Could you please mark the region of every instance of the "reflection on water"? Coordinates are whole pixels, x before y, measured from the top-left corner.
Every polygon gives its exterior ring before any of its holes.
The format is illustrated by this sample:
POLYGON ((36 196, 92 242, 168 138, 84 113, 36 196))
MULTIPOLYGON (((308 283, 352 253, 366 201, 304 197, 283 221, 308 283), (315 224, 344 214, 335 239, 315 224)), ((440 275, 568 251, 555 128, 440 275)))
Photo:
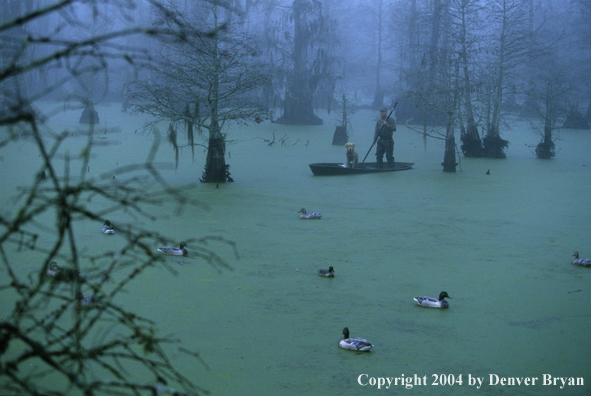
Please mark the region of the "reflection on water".
MULTIPOLYGON (((236 262, 232 250, 218 246, 235 270, 221 273, 194 258, 170 258, 180 275, 175 278, 163 270, 149 271, 132 284, 120 303, 155 320, 162 334, 175 333, 189 350, 198 350, 211 370, 180 354, 173 359, 200 385, 218 395, 374 394, 376 387, 357 384, 360 373, 373 377, 427 376, 429 386, 414 386, 412 394, 428 394, 451 386, 431 385, 434 374, 463 375, 464 385, 453 385, 456 394, 589 394, 591 346, 589 340, 591 314, 585 303, 591 299, 591 269, 571 266, 571 254, 578 249, 583 257, 591 257, 589 197, 591 193, 591 163, 588 156, 591 139, 589 131, 561 131, 557 142, 558 156, 550 161, 537 160, 528 146, 537 144, 540 138, 525 122, 502 134, 511 144, 506 160, 461 159, 461 173, 442 173, 443 143, 431 140, 424 151, 421 136, 400 125, 395 135, 395 159, 416 164, 411 171, 344 177, 313 177, 307 163, 345 161, 345 147, 331 146, 334 122, 324 113, 325 126, 303 127, 266 124, 229 131, 228 161, 235 183, 220 186, 199 184, 189 193, 210 208, 188 208, 177 216, 174 207, 161 207, 160 219, 152 224, 120 214, 117 223, 140 221, 180 240, 208 235, 221 235, 236 242, 242 259, 236 262), (370 353, 354 353, 337 347, 344 326, 349 327, 352 335, 366 338, 375 345, 370 353), (453 297, 448 310, 420 308, 412 299, 419 295, 437 295, 444 289, 453 297), (506 377, 540 377, 536 386, 505 386, 488 384, 490 374, 506 377), (584 387, 540 386, 543 373, 558 377, 584 377, 584 387), (319 221, 300 221, 296 212, 302 208, 325 215, 319 221), (335 267, 335 279, 317 277, 318 268, 335 267), (468 375, 486 378, 478 391, 468 385, 468 375), (275 133, 278 143, 269 147, 268 143, 275 133)), ((154 138, 133 133, 142 122, 115 109, 98 107, 102 122, 122 130, 101 135, 86 173, 90 175, 110 175, 114 168, 144 161, 154 138)), ((40 169, 30 142, 21 142, 2 152, 2 203, 8 211, 18 186, 26 186, 40 169)), ((184 152, 178 170, 162 171, 173 187, 199 181, 206 153, 197 150, 193 163, 189 149, 184 152)), ((117 235, 102 239, 101 224, 83 223, 79 228, 79 244, 95 252, 117 249, 117 235)), ((362 157, 371 144, 374 113, 361 111, 354 116, 354 141, 362 157)), ((63 147, 64 154, 77 155, 84 145, 84 137, 71 137, 63 147)), ((55 131, 76 127, 77 118, 63 115, 52 120, 55 131)), ((24 276, 41 258, 38 252, 22 254, 24 276)), ((171 149, 163 143, 155 161, 175 161, 171 149)), ((399 385, 384 392, 396 394, 409 391, 399 385)))

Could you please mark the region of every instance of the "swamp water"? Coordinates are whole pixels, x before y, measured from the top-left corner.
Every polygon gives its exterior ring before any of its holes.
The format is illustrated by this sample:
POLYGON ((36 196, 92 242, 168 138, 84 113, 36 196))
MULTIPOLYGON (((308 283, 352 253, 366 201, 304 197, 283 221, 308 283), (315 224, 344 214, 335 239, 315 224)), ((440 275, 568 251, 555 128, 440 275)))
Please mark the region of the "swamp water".
MULTIPOLYGON (((162 268, 151 269, 135 280, 120 297, 122 306, 156 321, 160 334, 180 338, 185 348, 198 351, 208 367, 171 349, 173 362, 185 375, 214 395, 292 395, 437 394, 588 395, 591 390, 591 309, 591 269, 571 266, 572 253, 578 249, 583 257, 590 257, 591 131, 559 130, 555 160, 537 160, 528 146, 541 140, 528 123, 518 122, 501 136, 511 142, 506 160, 462 159, 457 174, 442 173, 443 141, 430 139, 425 151, 421 136, 400 124, 395 135, 395 160, 416 163, 410 171, 340 177, 314 177, 306 164, 313 162, 345 162, 345 147, 331 145, 335 116, 323 114, 326 126, 285 126, 268 123, 230 130, 227 160, 235 182, 221 185, 198 184, 186 194, 209 206, 207 210, 189 206, 178 216, 172 204, 158 208, 158 220, 134 219, 122 212, 108 215, 115 226, 132 221, 180 240, 218 234, 237 243, 241 260, 235 260, 231 249, 214 243, 210 246, 228 260, 233 270, 219 271, 195 258, 170 258, 169 262, 180 274, 175 277, 162 268), (409 389, 399 385, 386 389, 357 383, 360 375, 364 384, 372 377, 426 377, 426 383, 409 389), (347 352, 336 345, 346 325, 353 335, 366 338, 375 345, 370 353, 347 352), (412 299, 419 295, 437 296, 443 289, 451 295, 449 310, 420 308, 412 299), (490 374, 502 377, 539 377, 535 385, 492 385, 490 374), (542 385, 543 376, 583 378, 583 386, 542 385), (462 375, 463 385, 433 385, 435 375, 462 375), (299 221, 297 211, 301 208, 325 214, 321 220, 299 221), (317 269, 335 267, 335 279, 320 278, 317 269), (468 376, 484 378, 480 390, 468 384, 468 376)), ((120 128, 121 132, 95 136, 95 141, 109 144, 95 147, 88 174, 109 173, 118 166, 144 162, 155 137, 133 133, 142 126, 142 119, 119 112, 119 106, 97 107, 103 127, 120 128)), ((38 154, 30 140, 0 150, 3 211, 11 210, 17 186, 28 186, 39 168, 38 154)), ((175 188, 198 181, 203 169, 205 152, 197 147, 193 162, 189 148, 181 151, 179 167, 161 172, 175 188)), ((100 223, 83 222, 77 227, 80 247, 94 253, 123 247, 123 241, 100 234, 100 223)), ((370 146, 376 113, 359 111, 353 118, 353 136, 361 161, 370 146)), ((47 121, 54 131, 79 129, 79 111, 66 111, 47 121)), ((18 254, 23 263, 19 275, 24 277, 43 260, 36 251, 18 254)), ((84 144, 84 137, 72 137, 64 143, 63 151, 75 156, 84 144)), ((172 150, 163 138, 155 161, 174 162, 172 150)), ((375 147, 366 160, 374 161, 375 147)))

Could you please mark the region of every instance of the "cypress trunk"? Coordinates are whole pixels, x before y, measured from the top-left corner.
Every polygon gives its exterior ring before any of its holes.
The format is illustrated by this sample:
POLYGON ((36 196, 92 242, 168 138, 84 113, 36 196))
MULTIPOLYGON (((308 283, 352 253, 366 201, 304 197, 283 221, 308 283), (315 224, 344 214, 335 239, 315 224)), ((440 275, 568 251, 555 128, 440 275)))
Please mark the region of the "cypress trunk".
POLYGON ((465 157, 483 157, 483 152, 482 141, 480 138, 477 126, 475 124, 473 119, 468 118, 468 126, 465 133, 462 133, 461 138, 462 143, 461 148, 462 152, 465 157))
POLYGON ((450 115, 447 123, 445 144, 444 161, 442 164, 444 172, 456 172, 455 151, 455 140, 453 124, 452 125, 453 121, 450 115))
POLYGON ((207 153, 205 169, 202 176, 201 181, 206 182, 222 183, 227 181, 232 182, 233 180, 230 176, 229 170, 229 165, 226 165, 225 160, 225 138, 218 128, 210 128, 210 132, 208 149, 207 153))
POLYGON ((552 159, 555 155, 555 146, 554 142, 552 138, 552 127, 546 119, 544 130, 544 136, 541 142, 537 145, 536 150, 536 154, 537 158, 544 159, 552 159))
POLYGON ((290 84, 286 93, 283 105, 283 114, 276 122, 280 124, 297 125, 322 125, 323 121, 314 114, 313 106, 316 87, 310 76, 310 72, 307 68, 307 54, 308 46, 312 39, 310 30, 306 18, 308 10, 310 7, 307 0, 295 0, 293 4, 294 34, 294 49, 293 54, 294 64, 294 68, 290 84))
MULTIPOLYGON (((221 133, 218 110, 220 90, 220 77, 222 69, 219 51, 218 31, 213 35, 214 50, 212 58, 214 59, 212 71, 211 85, 209 89, 208 103, 210 120, 209 127, 209 138, 205 169, 201 179, 202 182, 222 183, 228 181, 233 181, 228 170, 230 166, 225 164, 225 136, 221 133)), ((216 13, 214 13, 215 22, 214 26, 218 26, 216 13)), ((198 106, 194 111, 198 113, 198 106)))
POLYGON ((483 148, 484 156, 488 158, 494 158, 505 159, 506 155, 504 151, 509 145, 509 141, 502 139, 499 134, 498 128, 499 127, 492 123, 492 128, 487 135, 483 140, 483 148))

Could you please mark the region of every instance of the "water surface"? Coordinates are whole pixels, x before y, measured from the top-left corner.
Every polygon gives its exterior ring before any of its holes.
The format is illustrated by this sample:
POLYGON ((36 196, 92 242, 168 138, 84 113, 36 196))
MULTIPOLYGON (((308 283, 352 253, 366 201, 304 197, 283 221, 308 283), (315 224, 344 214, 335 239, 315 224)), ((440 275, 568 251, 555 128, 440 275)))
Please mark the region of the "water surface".
MULTIPOLYGON (((160 207, 158 220, 134 219, 123 213, 111 215, 113 224, 132 222, 153 227, 179 240, 216 234, 236 242, 241 258, 235 261, 231 250, 222 245, 212 245, 234 269, 220 272, 195 258, 169 260, 181 274, 175 278, 163 269, 154 269, 141 276, 121 298, 121 304, 155 320, 162 334, 175 334, 187 349, 198 350, 211 370, 172 350, 173 360, 189 378, 215 395, 344 395, 375 394, 376 387, 358 385, 361 373, 373 377, 427 376, 428 384, 407 389, 401 386, 380 391, 389 394, 460 394, 581 395, 591 391, 590 300, 591 269, 571 266, 571 254, 578 249, 585 258, 591 256, 589 197, 591 193, 590 131, 560 130, 555 160, 536 160, 531 150, 541 139, 527 122, 518 122, 501 136, 511 141, 506 160, 462 159, 457 174, 442 173, 443 142, 429 139, 425 151, 421 136, 401 125, 395 135, 395 160, 416 163, 412 170, 385 174, 342 177, 314 177, 306 164, 313 162, 345 162, 345 147, 331 146, 335 117, 323 113, 326 125, 309 127, 266 124, 229 130, 228 160, 235 183, 219 185, 199 184, 188 193, 210 208, 187 208, 178 216, 173 205, 160 207), (375 346, 370 353, 355 353, 338 348, 337 343, 346 325, 353 335, 369 339, 375 346), (452 296, 448 310, 418 308, 412 298, 418 295, 436 295, 444 289, 452 296), (490 386, 489 374, 505 377, 539 377, 536 386, 490 386), (584 386, 561 388, 541 385, 543 373, 558 377, 584 377, 584 386), (433 374, 462 375, 464 385, 432 386, 433 374), (296 212, 301 208, 325 214, 321 221, 300 221, 296 212), (336 271, 334 280, 317 277, 316 270, 333 265, 336 271), (481 389, 468 386, 468 375, 486 378, 481 389), (271 147, 263 139, 271 139, 274 131, 276 143, 271 147)), ((118 112, 118 106, 98 108, 102 123, 122 131, 96 137, 111 144, 96 147, 87 174, 109 174, 115 167, 144 161, 155 137, 133 133, 141 126, 141 118, 118 112)), ((17 186, 27 186, 38 168, 32 142, 23 141, 2 152, 2 200, 9 209, 17 186)), ((203 169, 205 153, 199 147, 193 161, 189 149, 184 148, 178 168, 162 172, 173 187, 197 182, 203 169)), ((101 225, 84 221, 77 230, 81 246, 93 252, 118 248, 124 242, 98 234, 101 225)), ((353 137, 362 160, 371 142, 375 113, 360 111, 353 117, 353 137)), ((48 121, 54 131, 79 128, 76 112, 65 112, 48 121)), ((65 143, 63 152, 72 155, 83 147, 84 137, 73 137, 65 143)), ((23 255, 23 275, 43 259, 32 252, 23 255)), ((156 161, 174 161, 171 148, 162 142, 156 161)))

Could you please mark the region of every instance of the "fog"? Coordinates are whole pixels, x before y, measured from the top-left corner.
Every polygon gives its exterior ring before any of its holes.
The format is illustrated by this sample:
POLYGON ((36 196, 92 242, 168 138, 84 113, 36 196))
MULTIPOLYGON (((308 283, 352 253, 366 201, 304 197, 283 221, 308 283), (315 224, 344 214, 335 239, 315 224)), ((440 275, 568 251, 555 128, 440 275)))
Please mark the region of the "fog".
POLYGON ((589 391, 588 270, 571 258, 575 249, 588 258, 589 134, 591 119, 591 2, 587 0, 287 0, 4 0, 0 2, 0 289, 0 388, 15 394, 205 394, 201 386, 215 394, 355 394, 375 392, 379 379, 417 375, 430 380, 399 392, 433 393, 435 376, 455 380, 454 393, 517 391, 533 395, 589 391), (407 163, 406 171, 344 176, 313 176, 307 164, 322 161, 344 169, 346 141, 355 142, 360 160, 377 161, 374 131, 382 106, 396 121, 393 167, 407 163), (371 352, 351 352, 337 348, 343 327, 375 344, 371 352), (444 289, 451 295, 449 310, 428 309, 414 305, 413 296, 437 295, 444 289), (166 256, 156 250, 173 251, 185 241, 189 254, 166 256), (322 219, 299 219, 298 210, 323 213, 322 219), (318 278, 318 269, 334 266, 335 278, 318 278), (539 381, 533 386, 514 385, 513 377, 539 381), (473 389, 467 378, 485 378, 482 389, 473 389), (107 217, 115 233, 100 232, 107 217), (511 377, 511 387, 490 382, 511 377))
MULTIPOLYGON (((313 110, 338 108, 338 92, 345 92, 359 106, 390 106, 397 101, 402 102, 396 114, 399 121, 421 124, 425 118, 431 123, 444 124, 449 100, 456 101, 454 123, 466 116, 466 100, 455 98, 469 89, 474 113, 483 136, 495 125, 493 106, 500 96, 503 112, 542 117, 547 116, 548 88, 551 83, 552 118, 566 117, 567 111, 576 109, 589 118, 591 39, 588 2, 516 0, 475 1, 462 0, 410 1, 284 1, 238 1, 216 2, 218 25, 226 33, 223 45, 230 47, 238 40, 244 40, 251 53, 242 59, 244 68, 264 65, 268 79, 248 93, 277 113, 275 119, 284 113, 291 84, 306 85, 313 110), (297 15, 303 34, 295 38, 294 4, 305 10, 297 15)), ((207 34, 212 31, 212 9, 204 2, 117 1, 63 2, 51 9, 52 1, 3 1, 0 37, 2 44, 2 109, 11 108, 15 103, 70 98, 94 101, 124 101, 126 86, 136 81, 156 81, 171 46, 182 47, 183 43, 172 32, 191 28, 207 34)), ((187 50, 181 55, 188 58, 196 54, 187 50)), ((170 88, 176 82, 166 81, 170 88)), ((298 123, 297 117, 287 123, 298 123)))

